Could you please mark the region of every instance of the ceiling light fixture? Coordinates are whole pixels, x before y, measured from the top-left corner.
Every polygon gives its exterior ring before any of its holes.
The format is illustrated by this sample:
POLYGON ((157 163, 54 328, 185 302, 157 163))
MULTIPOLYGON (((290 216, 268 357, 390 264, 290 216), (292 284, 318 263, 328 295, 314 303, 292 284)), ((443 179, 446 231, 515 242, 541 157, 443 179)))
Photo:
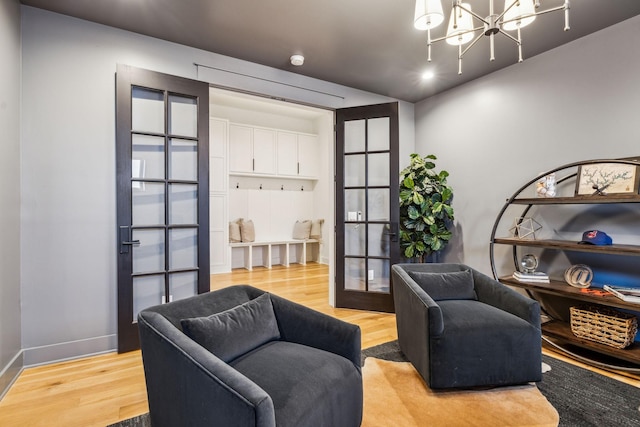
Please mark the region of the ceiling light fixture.
POLYGON ((441 0, 417 0, 415 6, 414 25, 418 30, 427 30, 428 52, 427 59, 431 63, 431 44, 444 40, 449 44, 458 46, 458 74, 462 74, 462 57, 484 36, 488 36, 490 40, 490 61, 495 61, 494 44, 494 35, 502 34, 518 45, 519 62, 523 62, 521 29, 534 21, 538 15, 563 10, 565 20, 564 31, 569 31, 569 0, 565 0, 563 5, 540 11, 536 11, 540 6, 540 0, 505 0, 503 13, 497 14, 494 10, 494 0, 489 0, 489 16, 483 18, 472 11, 471 6, 459 0, 454 0, 449 20, 448 28, 445 36, 434 39, 431 38, 431 30, 441 24, 444 20, 444 15, 441 0), (517 31, 517 38, 505 31, 517 31), (481 22, 480 26, 474 27, 474 19, 481 22), (463 50, 462 45, 469 43, 472 43, 463 50))
POLYGON ((305 59, 303 55, 295 54, 290 57, 290 61, 292 65, 297 66, 302 66, 304 63, 304 59, 305 59))

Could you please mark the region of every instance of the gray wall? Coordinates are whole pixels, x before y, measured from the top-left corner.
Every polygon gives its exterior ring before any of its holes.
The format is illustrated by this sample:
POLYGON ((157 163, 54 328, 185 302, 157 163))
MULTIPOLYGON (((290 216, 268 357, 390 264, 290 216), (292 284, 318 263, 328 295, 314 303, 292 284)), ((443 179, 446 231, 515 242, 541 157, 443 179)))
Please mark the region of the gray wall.
POLYGON ((636 47, 640 42, 640 16, 629 20, 475 81, 422 102, 416 105, 416 150, 422 154, 434 153, 438 158, 437 166, 450 172, 450 183, 454 190, 454 205, 456 217, 456 237, 442 259, 450 261, 462 261, 489 274, 489 239, 494 220, 506 199, 528 180, 557 166, 584 159, 640 156, 640 127, 637 122, 640 106, 640 52, 636 47))
MULTIPOLYGON (((116 345, 115 145, 114 95, 114 76, 117 62, 175 75, 204 80, 218 84, 307 102, 333 108, 394 101, 388 98, 207 52, 24 6, 22 10, 23 43, 22 172, 23 181, 22 260, 22 335, 25 364, 30 365, 115 349, 116 345), (194 66, 194 62, 228 70, 232 73, 194 66), (296 89, 277 82, 308 88, 315 91, 296 89), (245 77, 236 73, 259 77, 245 77)), ((414 149, 413 104, 400 103, 402 156, 414 149)))
POLYGON ((22 366, 21 349, 20 280, 20 7, 17 0, 0 0, 0 76, 0 224, 2 224, 2 236, 0 240, 0 397, 18 373, 22 366))

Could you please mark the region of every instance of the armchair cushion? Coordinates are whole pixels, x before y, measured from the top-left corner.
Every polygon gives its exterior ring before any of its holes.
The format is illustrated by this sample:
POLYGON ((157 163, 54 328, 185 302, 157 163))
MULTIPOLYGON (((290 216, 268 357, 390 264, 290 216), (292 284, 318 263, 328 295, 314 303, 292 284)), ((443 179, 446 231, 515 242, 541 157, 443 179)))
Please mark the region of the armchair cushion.
POLYGON ((471 270, 464 270, 445 274, 415 271, 409 271, 408 274, 434 301, 453 300, 478 300, 474 287, 474 282, 471 270))
POLYGON ((190 318, 181 320, 181 325, 185 334, 225 362, 228 362, 270 341, 279 339, 280 335, 271 300, 269 294, 265 293, 254 299, 228 310, 205 317, 190 318))

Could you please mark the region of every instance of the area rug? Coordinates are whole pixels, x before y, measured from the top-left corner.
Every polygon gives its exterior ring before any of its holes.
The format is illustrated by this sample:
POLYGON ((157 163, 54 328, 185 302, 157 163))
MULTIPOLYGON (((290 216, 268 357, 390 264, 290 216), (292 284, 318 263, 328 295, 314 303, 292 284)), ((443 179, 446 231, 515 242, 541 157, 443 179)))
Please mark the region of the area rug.
POLYGON ((558 413, 534 385, 495 388, 480 390, 434 392, 428 388, 413 366, 408 362, 395 362, 368 357, 363 368, 364 396, 364 410, 363 427, 416 427, 431 426, 435 427, 464 426, 499 426, 506 427, 527 426, 554 427, 558 425, 559 418, 558 413))
MULTIPOLYGON (((619 381, 547 356, 543 354, 543 362, 550 366, 551 370, 543 374, 543 380, 537 383, 537 387, 558 412, 560 417, 559 427, 635 427, 640 426, 640 389, 619 381)), ((402 362, 407 360, 400 350, 397 341, 392 341, 384 344, 366 349, 362 351, 363 360, 367 357, 371 357, 402 362)))
MULTIPOLYGON (((544 362, 550 365, 552 369, 543 375, 543 381, 537 384, 537 389, 559 413, 559 427, 601 427, 605 426, 628 427, 640 425, 640 413, 638 409, 640 402, 640 389, 601 375, 543 355, 544 362)), ((396 340, 379 346, 363 350, 363 362, 367 358, 376 358, 366 361, 363 368, 365 387, 365 413, 363 426, 411 426, 410 421, 393 424, 384 424, 385 417, 378 418, 373 412, 396 413, 396 405, 392 406, 389 398, 377 395, 377 385, 374 390, 368 383, 369 375, 379 369, 385 377, 402 376, 419 378, 414 369, 411 375, 402 372, 409 370, 406 363, 398 363, 397 373, 392 375, 387 372, 387 361, 406 362, 407 358, 401 353, 396 340)), ((150 427, 148 413, 140 416, 114 424, 108 427, 150 427)), ((489 421, 484 424, 463 421, 460 417, 447 425, 495 426, 504 424, 489 421)), ((409 399, 427 388, 421 380, 419 384, 414 382, 412 386, 407 386, 409 399)), ((493 408, 493 403, 485 402, 478 412, 486 412, 493 408)), ((432 415, 426 426, 435 426, 439 415, 432 415)), ((420 406, 420 412, 424 412, 430 407, 420 406)), ((381 392, 387 393, 387 388, 381 387, 381 392)), ((522 406, 518 411, 529 411, 522 406)), ((540 424, 541 418, 537 417, 535 421, 540 424)), ((409 416, 416 408, 408 410, 409 416)), ((390 399, 400 399, 393 396, 393 392, 390 399)), ((460 414, 454 409, 453 415, 460 414)), ((486 394, 491 397, 489 389, 486 394)))

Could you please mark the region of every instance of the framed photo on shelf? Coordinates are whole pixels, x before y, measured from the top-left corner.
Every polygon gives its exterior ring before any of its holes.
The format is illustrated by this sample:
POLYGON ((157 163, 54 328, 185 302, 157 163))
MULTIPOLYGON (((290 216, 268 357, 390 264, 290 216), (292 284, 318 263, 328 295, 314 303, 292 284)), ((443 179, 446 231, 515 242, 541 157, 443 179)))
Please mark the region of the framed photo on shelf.
POLYGON ((611 194, 638 194, 640 176, 637 165, 614 163, 598 163, 594 164, 578 166, 575 195, 600 195, 605 196, 611 194))

